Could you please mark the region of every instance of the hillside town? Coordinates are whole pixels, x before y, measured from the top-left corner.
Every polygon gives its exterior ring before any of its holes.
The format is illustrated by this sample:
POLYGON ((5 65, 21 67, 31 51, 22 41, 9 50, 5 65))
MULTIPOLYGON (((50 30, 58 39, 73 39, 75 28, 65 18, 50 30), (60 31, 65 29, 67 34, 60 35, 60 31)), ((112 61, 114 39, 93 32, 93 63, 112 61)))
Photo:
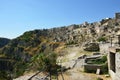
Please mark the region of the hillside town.
MULTIPOLYGON (((105 18, 98 22, 88 23, 90 22, 85 22, 82 24, 72 24, 72 25, 55 28, 39 30, 28 31, 26 32, 22 35, 16 38, 11 40, 3 38, 0 39, 0 40, 4 40, 0 43, 0 70, 4 72, 9 79, 7 80, 60 80, 119 80, 120 78, 120 13, 118 12, 117 14, 116 12, 114 18, 105 18), (27 68, 24 67, 25 63, 30 64, 32 63, 31 60, 34 55, 38 55, 43 53, 47 54, 53 52, 57 54, 57 56, 56 61, 52 61, 55 62, 54 68, 56 68, 55 65, 59 66, 59 68, 57 68, 57 73, 56 73, 51 77, 50 77, 49 70, 48 71, 31 70, 31 65, 27 66, 27 68), (19 65, 23 65, 23 67, 19 67, 19 65), (16 72, 19 72, 23 74, 19 74, 16 72), (23 68, 25 68, 25 69, 22 73, 23 68)), ((38 63, 34 64, 33 63, 33 67, 37 69, 40 66, 34 66, 38 63)))

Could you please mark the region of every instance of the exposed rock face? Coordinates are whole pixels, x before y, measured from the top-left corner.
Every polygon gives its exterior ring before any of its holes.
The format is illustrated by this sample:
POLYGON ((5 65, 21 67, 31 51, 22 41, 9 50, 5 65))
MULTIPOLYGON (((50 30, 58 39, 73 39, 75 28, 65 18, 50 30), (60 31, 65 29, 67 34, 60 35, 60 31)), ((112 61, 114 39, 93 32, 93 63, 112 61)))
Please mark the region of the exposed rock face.
POLYGON ((99 51, 100 50, 99 45, 98 43, 87 43, 89 44, 85 44, 84 50, 89 51, 99 51))
POLYGON ((0 48, 6 45, 10 42, 10 39, 4 38, 0 38, 0 48))
MULTIPOLYGON (((22 35, 17 38, 12 40, 12 41, 0 50, 0 54, 4 54, 15 59, 19 57, 26 61, 26 60, 30 60, 27 58, 35 54, 42 52, 54 51, 58 50, 57 48, 66 44, 68 45, 75 44, 76 44, 82 47, 84 45, 87 43, 93 42, 100 38, 105 37, 108 43, 109 42, 110 42, 109 36, 113 31, 115 35, 120 29, 120 22, 116 22, 115 19, 109 18, 107 19, 103 19, 102 21, 98 22, 83 24, 78 25, 74 24, 69 26, 65 26, 57 28, 47 29, 39 30, 35 30, 26 32, 22 35)), ((99 49, 99 45, 97 43, 93 43, 85 46, 87 48, 84 50, 93 51, 98 51, 99 49)), ((3 43, 5 44, 8 42, 6 41, 3 43)))

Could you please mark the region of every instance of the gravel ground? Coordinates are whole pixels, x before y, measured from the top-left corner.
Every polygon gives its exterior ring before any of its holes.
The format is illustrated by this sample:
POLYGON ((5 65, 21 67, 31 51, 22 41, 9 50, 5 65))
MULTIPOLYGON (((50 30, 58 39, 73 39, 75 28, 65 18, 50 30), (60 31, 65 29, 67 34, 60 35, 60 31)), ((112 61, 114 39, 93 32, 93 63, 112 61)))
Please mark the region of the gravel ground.
MULTIPOLYGON (((113 80, 109 77, 107 77, 109 78, 105 77, 105 75, 98 75, 91 73, 87 73, 81 72, 76 69, 71 69, 73 70, 70 70, 66 72, 63 74, 64 78, 64 80, 96 80, 97 77, 99 77, 103 79, 104 80, 113 80)), ((59 76, 59 80, 63 80, 60 74, 59 76)))

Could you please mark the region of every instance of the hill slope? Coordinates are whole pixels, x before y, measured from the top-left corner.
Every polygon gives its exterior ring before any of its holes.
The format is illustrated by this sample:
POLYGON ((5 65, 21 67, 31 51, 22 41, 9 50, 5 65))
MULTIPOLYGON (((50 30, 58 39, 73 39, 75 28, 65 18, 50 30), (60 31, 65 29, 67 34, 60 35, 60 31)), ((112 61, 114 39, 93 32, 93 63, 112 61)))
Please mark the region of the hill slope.
POLYGON ((101 41, 110 42, 110 36, 114 31, 114 35, 115 35, 119 32, 120 28, 120 22, 118 22, 114 19, 108 18, 110 19, 102 19, 100 22, 88 23, 87 22, 83 24, 78 25, 74 24, 74 25, 67 26, 56 28, 49 29, 37 30, 30 31, 26 32, 22 35, 18 37, 17 38, 12 40, 5 46, 0 49, 0 54, 4 54, 8 57, 13 59, 17 59, 19 58, 26 61, 30 59, 30 56, 32 56, 41 52, 47 53, 48 52, 55 52, 59 53, 63 47, 64 48, 67 45, 75 44, 81 46, 85 45, 86 43, 95 42, 101 41))
POLYGON ((10 42, 10 39, 4 38, 0 38, 0 48, 4 47, 6 45, 10 42))
MULTIPOLYGON (((75 45, 81 47, 82 47, 86 44, 92 42, 98 42, 102 41, 106 42, 110 42, 110 37, 113 32, 115 36, 120 30, 120 22, 118 22, 114 19, 108 18, 110 19, 104 19, 99 22, 89 23, 85 22, 87 23, 77 25, 75 24, 73 25, 56 28, 48 29, 38 30, 28 31, 26 32, 22 35, 12 40, 6 45, 1 47, 0 50, 0 55, 3 55, 0 58, 9 59, 15 61, 15 63, 13 66, 17 64, 22 65, 25 62, 29 62, 32 56, 33 56, 42 52, 48 54, 46 53, 54 52, 58 54, 64 53, 65 55, 65 52, 61 52, 69 45, 75 45), (21 63, 22 61, 23 63, 21 63)), ((0 60, 0 63, 5 62, 0 60)), ((114 39, 113 41, 115 41, 114 39)))

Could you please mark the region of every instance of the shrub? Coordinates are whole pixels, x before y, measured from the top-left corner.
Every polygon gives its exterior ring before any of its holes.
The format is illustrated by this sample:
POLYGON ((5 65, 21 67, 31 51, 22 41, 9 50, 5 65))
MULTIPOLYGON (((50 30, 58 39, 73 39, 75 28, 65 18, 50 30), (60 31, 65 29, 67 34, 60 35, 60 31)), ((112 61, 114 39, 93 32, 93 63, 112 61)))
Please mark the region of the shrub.
POLYGON ((94 61, 91 62, 94 64, 104 64, 107 60, 107 56, 102 56, 102 58, 94 60, 94 61))
POLYGON ((22 40, 26 41, 27 42, 31 39, 32 35, 32 32, 25 32, 23 36, 22 34, 22 40))
POLYGON ((108 40, 104 37, 101 37, 97 39, 98 42, 102 42, 100 41, 105 42, 108 40))
POLYGON ((66 45, 70 45, 77 44, 77 42, 73 41, 68 41, 70 42, 66 43, 66 45))
POLYGON ((50 69, 53 70, 53 73, 56 66, 56 62, 57 56, 55 53, 44 54, 46 53, 41 53, 39 54, 38 54, 32 57, 31 62, 31 64, 30 64, 33 69, 36 69, 38 70, 45 69, 48 73, 50 69))
POLYGON ((23 75, 23 73, 24 73, 28 66, 28 64, 24 62, 16 62, 14 66, 14 71, 13 69, 14 75, 14 77, 17 77, 23 75))

